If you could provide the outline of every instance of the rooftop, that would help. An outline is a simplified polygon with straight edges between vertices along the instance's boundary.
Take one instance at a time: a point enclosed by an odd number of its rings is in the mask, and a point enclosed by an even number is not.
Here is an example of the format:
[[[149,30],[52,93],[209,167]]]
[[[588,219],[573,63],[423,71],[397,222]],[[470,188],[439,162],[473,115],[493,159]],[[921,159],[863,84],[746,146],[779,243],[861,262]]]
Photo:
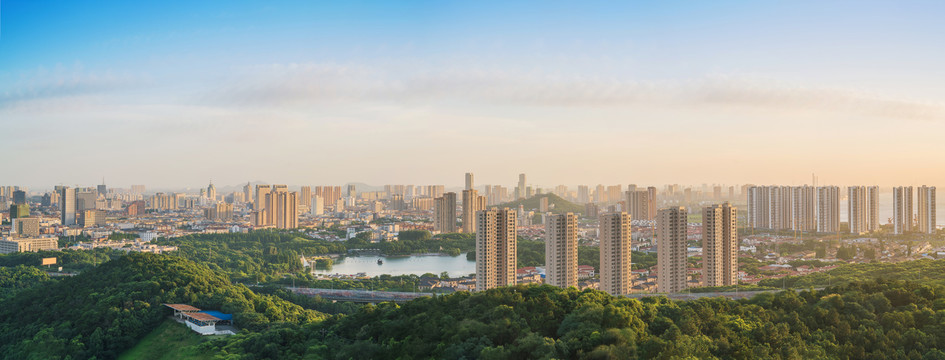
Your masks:
[[[185,304],[163,304],[166,306],[178,311],[185,312],[199,312],[200,310],[201,309]]]
[[[200,312],[196,312],[194,313],[188,313],[187,316],[195,320],[204,322],[217,321],[223,320],[217,317],[206,313]]]

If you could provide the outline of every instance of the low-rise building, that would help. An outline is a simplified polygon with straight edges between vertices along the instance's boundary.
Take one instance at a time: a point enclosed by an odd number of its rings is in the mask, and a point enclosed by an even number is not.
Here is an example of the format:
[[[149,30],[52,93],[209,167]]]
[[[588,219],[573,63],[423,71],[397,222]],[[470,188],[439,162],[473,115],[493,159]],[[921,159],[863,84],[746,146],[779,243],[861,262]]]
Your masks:
[[[3,238],[0,242],[0,253],[33,252],[44,250],[58,250],[58,238],[52,237],[44,237],[42,238]]]

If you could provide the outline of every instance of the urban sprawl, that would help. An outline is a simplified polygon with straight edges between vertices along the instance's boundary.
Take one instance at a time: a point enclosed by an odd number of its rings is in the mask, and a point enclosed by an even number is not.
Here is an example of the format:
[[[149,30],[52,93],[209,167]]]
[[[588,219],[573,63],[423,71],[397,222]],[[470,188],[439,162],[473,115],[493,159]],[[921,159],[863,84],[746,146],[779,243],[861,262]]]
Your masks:
[[[935,186],[892,187],[892,217],[880,219],[880,187],[869,186],[822,186],[814,185],[792,186],[720,185],[643,187],[634,185],[537,187],[529,184],[524,173],[513,188],[499,185],[475,186],[473,173],[466,173],[464,188],[447,189],[445,185],[400,185],[290,186],[250,183],[219,192],[213,184],[198,190],[154,192],[139,184],[126,188],[57,186],[45,192],[16,186],[0,186],[0,204],[10,212],[0,214],[0,254],[66,248],[79,251],[104,247],[139,252],[174,252],[177,247],[152,244],[152,240],[204,233],[242,233],[260,230],[285,231],[329,241],[345,241],[359,236],[373,243],[396,242],[401,231],[427,231],[432,234],[475,233],[475,273],[465,277],[426,280],[426,289],[475,291],[523,283],[544,283],[561,287],[596,288],[615,295],[639,293],[679,293],[695,287],[728,287],[757,284],[763,280],[824,271],[834,267],[833,262],[890,262],[945,255],[945,248],[937,248]],[[517,267],[517,241],[523,239],[544,241],[545,266]],[[599,267],[579,263],[579,246],[599,248]],[[655,255],[655,262],[646,266],[635,266],[633,254]],[[321,274],[325,277],[357,279],[359,274]],[[846,216],[841,218],[841,200],[846,204]]]

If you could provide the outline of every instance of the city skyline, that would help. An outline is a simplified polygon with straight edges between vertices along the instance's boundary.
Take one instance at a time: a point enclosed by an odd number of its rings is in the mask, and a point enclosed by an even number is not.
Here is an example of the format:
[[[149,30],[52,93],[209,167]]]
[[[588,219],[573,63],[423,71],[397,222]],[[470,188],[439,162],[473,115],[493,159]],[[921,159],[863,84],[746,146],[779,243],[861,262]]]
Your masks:
[[[930,167],[922,156],[902,157],[901,153],[933,153],[945,149],[935,134],[945,130],[945,90],[938,67],[945,53],[932,45],[945,27],[934,14],[945,5],[935,2],[775,3],[649,4],[590,3],[577,7],[563,2],[454,4],[426,3],[398,6],[375,3],[317,4],[298,2],[229,4],[162,2],[159,7],[115,2],[95,7],[64,2],[50,7],[23,1],[3,1],[0,46],[0,61],[0,151],[11,156],[0,182],[39,187],[96,183],[103,176],[117,184],[147,183],[155,187],[202,184],[211,177],[221,184],[238,184],[249,179],[290,184],[359,182],[463,184],[455,175],[472,170],[479,184],[505,183],[518,172],[562,183],[706,183],[803,184],[814,171],[827,184],[869,183],[885,187],[944,183],[945,171]],[[619,169],[607,165],[630,160],[634,166]],[[90,165],[78,156],[116,165]],[[672,142],[673,152],[652,151]],[[477,144],[476,152],[468,152],[462,144]]]
[[[174,359],[623,359],[680,358],[693,359],[945,359],[945,216],[936,188],[945,186],[945,169],[933,159],[945,149],[944,3],[932,0],[790,1],[430,1],[70,1],[0,0],[0,323],[0,359],[116,359],[151,357]]]

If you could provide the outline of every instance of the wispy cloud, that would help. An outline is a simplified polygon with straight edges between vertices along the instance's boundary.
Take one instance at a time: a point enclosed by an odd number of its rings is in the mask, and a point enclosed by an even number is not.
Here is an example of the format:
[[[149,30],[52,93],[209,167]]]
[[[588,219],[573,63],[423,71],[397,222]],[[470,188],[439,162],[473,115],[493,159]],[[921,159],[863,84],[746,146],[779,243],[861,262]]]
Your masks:
[[[711,76],[685,81],[637,81],[624,79],[536,74],[517,74],[500,71],[466,70],[417,70],[401,72],[370,67],[327,64],[276,64],[248,69],[218,88],[211,89],[200,99],[223,106],[278,106],[332,102],[395,101],[411,104],[427,104],[447,101],[506,106],[568,107],[634,107],[647,106],[700,109],[716,107],[740,107],[786,111],[852,114],[882,118],[925,120],[945,120],[945,104],[889,97],[856,89],[848,89],[792,85],[769,80],[741,78],[736,76]]]
[[[7,86],[0,86],[0,109],[16,107],[20,105],[25,105],[32,101],[55,100],[69,97],[108,94],[143,85],[149,82],[148,78],[141,75],[119,74],[107,72],[99,73],[84,71],[80,68],[68,70],[60,67],[52,70],[40,69],[18,75],[18,80],[9,82]]]
[[[0,110],[16,110],[20,112],[47,111],[66,106],[82,106],[82,98],[93,97],[98,101],[115,105],[124,113],[133,112],[135,103],[146,107],[154,105],[126,95],[131,90],[143,89],[158,104],[185,112],[189,109],[220,109],[216,113],[247,111],[289,111],[327,104],[356,108],[373,103],[392,103],[402,107],[471,105],[476,106],[564,108],[605,108],[628,112],[638,108],[695,111],[717,109],[758,112],[770,111],[828,115],[836,114],[892,119],[945,121],[945,103],[895,98],[864,90],[795,85],[766,79],[719,75],[712,75],[686,81],[638,81],[627,79],[500,71],[471,68],[425,69],[418,66],[401,68],[328,63],[290,63],[264,65],[225,70],[222,74],[205,74],[203,79],[187,79],[188,85],[167,85],[171,79],[161,80],[161,86],[144,75],[98,73],[75,69],[39,70],[19,76],[19,80],[0,87]],[[195,114],[182,113],[180,117],[193,119]]]

